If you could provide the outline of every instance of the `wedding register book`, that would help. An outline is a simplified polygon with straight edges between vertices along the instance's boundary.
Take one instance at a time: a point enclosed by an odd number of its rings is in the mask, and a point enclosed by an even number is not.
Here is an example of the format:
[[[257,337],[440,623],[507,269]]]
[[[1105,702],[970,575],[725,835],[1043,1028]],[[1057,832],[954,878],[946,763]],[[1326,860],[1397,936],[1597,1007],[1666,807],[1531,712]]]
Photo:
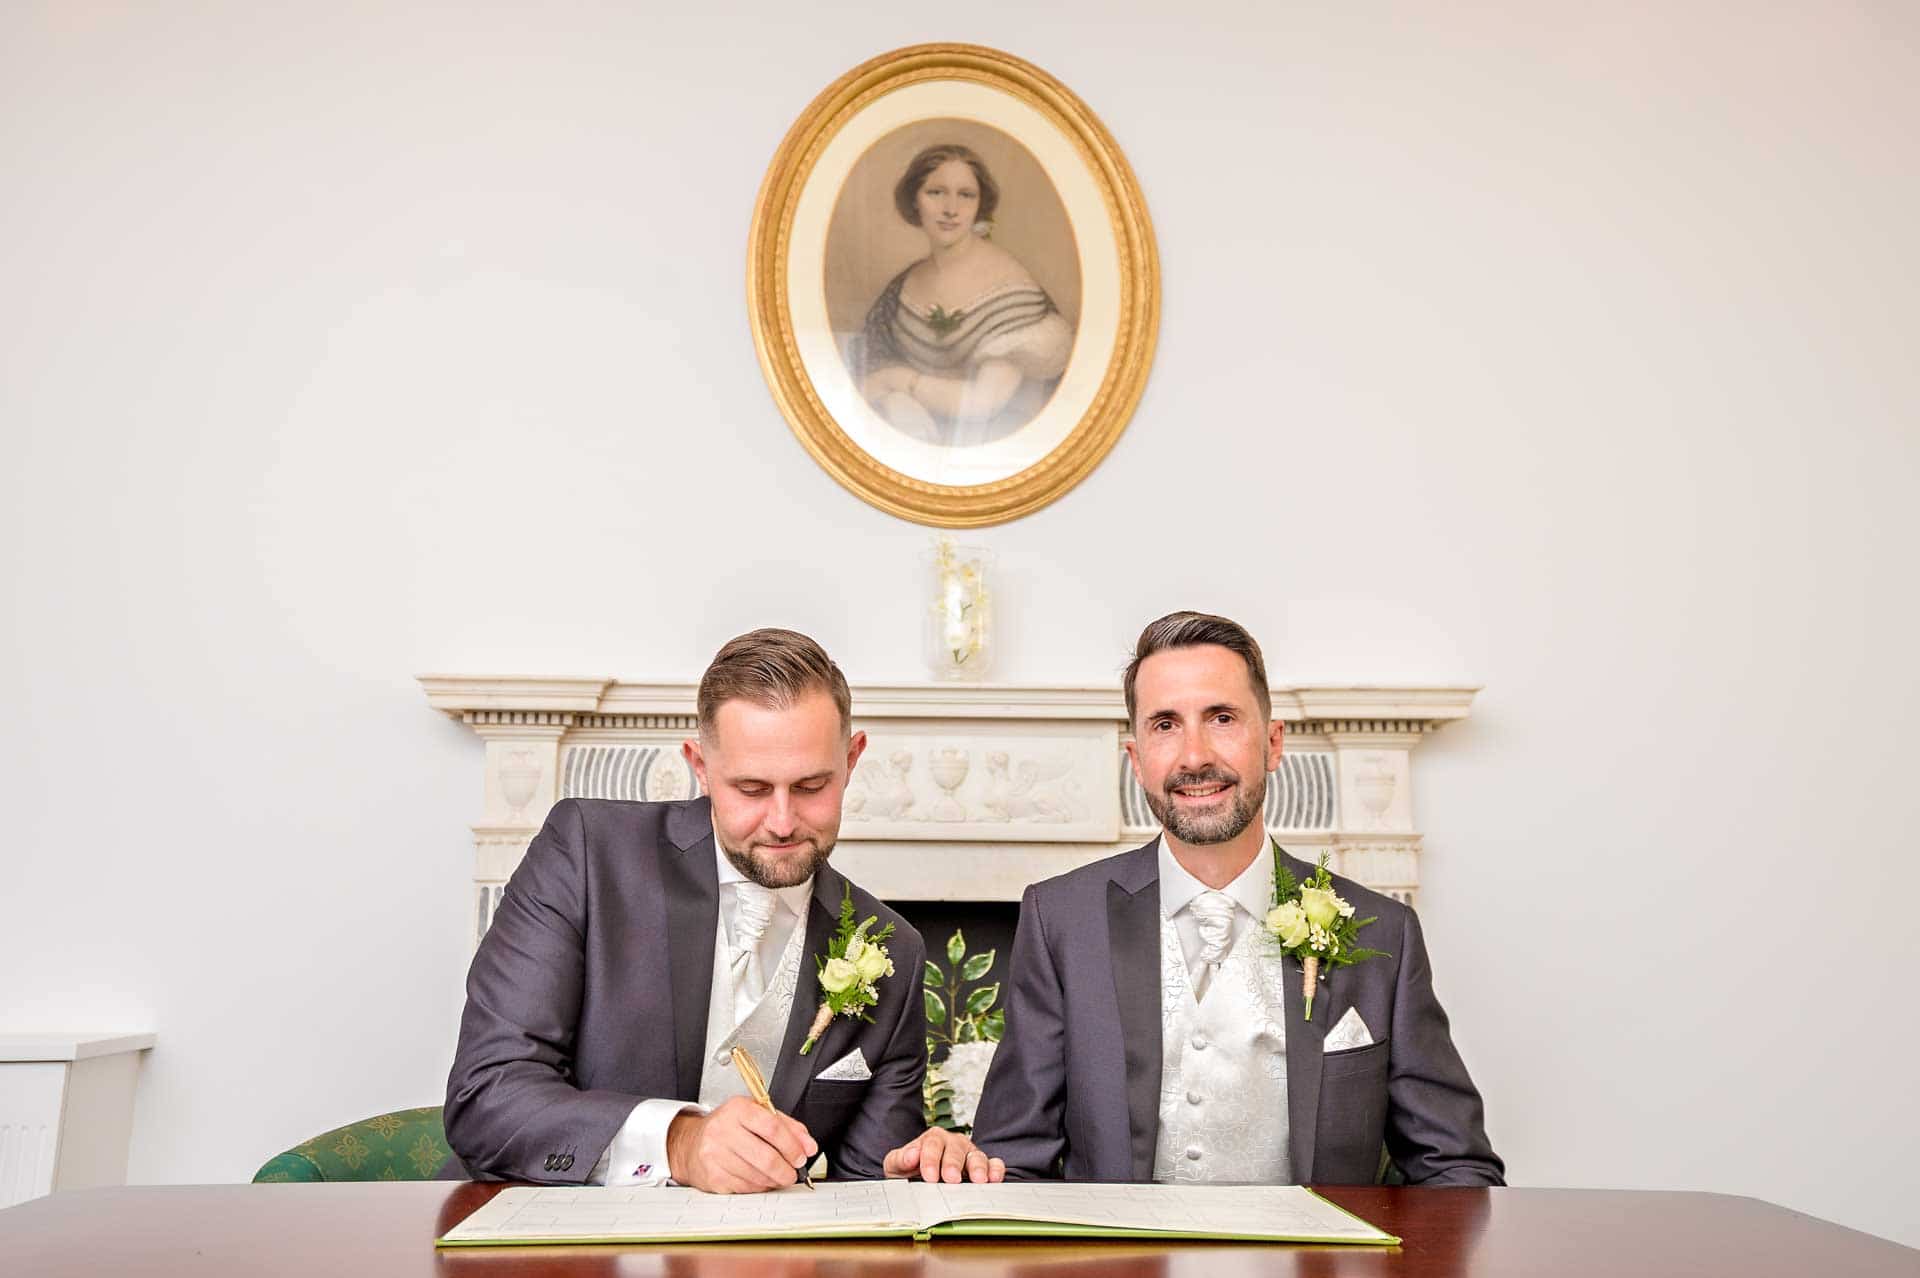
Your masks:
[[[774,1239],[975,1236],[1195,1239],[1392,1245],[1400,1241],[1301,1186],[1197,1186],[1069,1183],[941,1184],[891,1180],[820,1183],[813,1193],[800,1186],[766,1194],[723,1196],[686,1188],[516,1187],[505,1189],[437,1241],[442,1247],[563,1243],[673,1243]]]

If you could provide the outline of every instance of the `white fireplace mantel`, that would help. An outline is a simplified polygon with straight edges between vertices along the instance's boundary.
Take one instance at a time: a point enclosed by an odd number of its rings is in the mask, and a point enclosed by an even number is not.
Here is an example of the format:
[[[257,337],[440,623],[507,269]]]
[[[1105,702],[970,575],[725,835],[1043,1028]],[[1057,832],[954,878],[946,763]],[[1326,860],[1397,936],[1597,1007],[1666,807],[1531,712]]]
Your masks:
[[[1117,686],[932,683],[863,684],[852,688],[856,727],[868,732],[869,747],[849,787],[835,864],[875,894],[893,900],[1017,900],[1027,884],[1144,842],[1158,829],[1122,756],[1127,717]],[[667,801],[699,793],[678,747],[695,729],[695,683],[538,676],[424,675],[419,678],[431,706],[469,725],[485,742],[482,811],[475,832],[476,940],[484,932],[503,887],[553,802],[572,797]],[[1421,837],[1414,823],[1411,788],[1412,752],[1425,734],[1469,714],[1476,686],[1297,685],[1272,690],[1273,713],[1287,725],[1286,751],[1268,787],[1266,824],[1289,849],[1310,860],[1325,850],[1335,870],[1411,903],[1417,890]]]

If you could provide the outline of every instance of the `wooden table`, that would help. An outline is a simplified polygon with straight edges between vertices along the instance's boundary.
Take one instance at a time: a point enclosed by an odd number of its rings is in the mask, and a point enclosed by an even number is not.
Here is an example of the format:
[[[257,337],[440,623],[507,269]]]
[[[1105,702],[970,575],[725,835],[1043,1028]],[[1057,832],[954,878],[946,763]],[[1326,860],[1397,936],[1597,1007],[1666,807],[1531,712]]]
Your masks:
[[[497,1185],[416,1182],[128,1187],[69,1191],[0,1211],[0,1272],[11,1278],[270,1275],[339,1278],[520,1278],[598,1275],[607,1278],[902,1278],[909,1274],[953,1278],[1321,1278],[1585,1275],[1626,1278],[1656,1275],[1829,1278],[1884,1274],[1920,1278],[1920,1252],[1756,1200],[1715,1194],[1629,1191],[1329,1188],[1324,1195],[1405,1241],[1397,1248],[943,1240],[927,1244],[889,1241],[728,1244],[666,1248],[586,1246],[435,1251],[432,1240],[499,1191]]]

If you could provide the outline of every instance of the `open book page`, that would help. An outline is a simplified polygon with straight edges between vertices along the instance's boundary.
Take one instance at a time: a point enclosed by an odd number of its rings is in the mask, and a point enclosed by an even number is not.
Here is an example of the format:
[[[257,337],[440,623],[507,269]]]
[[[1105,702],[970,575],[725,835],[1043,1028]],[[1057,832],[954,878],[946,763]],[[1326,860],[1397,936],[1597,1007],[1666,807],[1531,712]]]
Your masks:
[[[811,1192],[799,1184],[778,1192],[746,1195],[715,1195],[684,1187],[514,1187],[505,1189],[443,1237],[442,1243],[461,1244],[551,1241],[689,1241],[753,1238],[906,1235],[918,1228],[904,1181],[824,1182]]]
[[[1261,1240],[1384,1243],[1394,1239],[1298,1186],[1198,1186],[1014,1183],[986,1186],[887,1181],[822,1183],[814,1192],[798,1186],[767,1194],[720,1196],[685,1188],[514,1187],[503,1190],[440,1240],[449,1246],[541,1242],[682,1242],[756,1239],[902,1236],[929,1231],[1032,1236],[1104,1234]]]
[[[1159,1232],[1179,1236],[1301,1241],[1390,1242],[1393,1238],[1301,1186],[1217,1186],[1027,1182],[992,1185],[913,1183],[908,1186],[922,1231],[947,1222],[1041,1222],[1127,1232]],[[991,1228],[952,1231],[991,1233]]]

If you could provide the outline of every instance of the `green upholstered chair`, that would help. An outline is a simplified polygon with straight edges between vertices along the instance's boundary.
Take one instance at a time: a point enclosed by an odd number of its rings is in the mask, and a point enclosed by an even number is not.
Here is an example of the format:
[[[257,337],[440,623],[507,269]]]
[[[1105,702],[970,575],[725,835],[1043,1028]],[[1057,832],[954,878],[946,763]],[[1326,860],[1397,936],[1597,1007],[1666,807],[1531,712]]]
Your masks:
[[[432,1179],[451,1153],[445,1137],[440,1105],[395,1111],[330,1130],[268,1160],[254,1175],[253,1182],[298,1182]]]

